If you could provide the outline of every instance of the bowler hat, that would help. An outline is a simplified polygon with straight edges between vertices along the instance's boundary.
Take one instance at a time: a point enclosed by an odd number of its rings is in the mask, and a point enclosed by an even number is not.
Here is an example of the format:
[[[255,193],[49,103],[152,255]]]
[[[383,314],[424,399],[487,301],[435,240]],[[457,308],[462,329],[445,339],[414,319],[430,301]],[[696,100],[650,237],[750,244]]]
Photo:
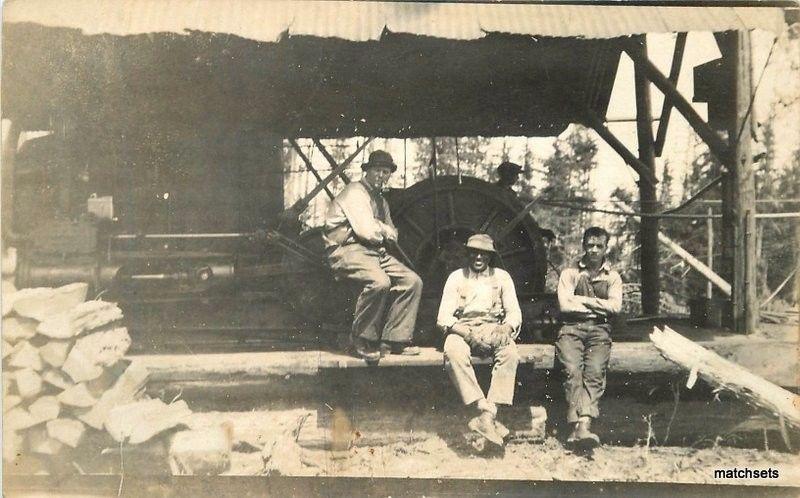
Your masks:
[[[382,150],[377,150],[370,153],[369,160],[361,165],[362,170],[366,170],[371,167],[381,166],[391,168],[391,172],[395,172],[397,170],[397,166],[394,162],[390,154]]]
[[[477,234],[470,236],[465,245],[467,248],[496,253],[496,252],[492,238],[486,234]]]
[[[518,164],[507,161],[500,163],[496,171],[501,174],[506,173],[512,173],[517,174],[522,172],[523,168]]]

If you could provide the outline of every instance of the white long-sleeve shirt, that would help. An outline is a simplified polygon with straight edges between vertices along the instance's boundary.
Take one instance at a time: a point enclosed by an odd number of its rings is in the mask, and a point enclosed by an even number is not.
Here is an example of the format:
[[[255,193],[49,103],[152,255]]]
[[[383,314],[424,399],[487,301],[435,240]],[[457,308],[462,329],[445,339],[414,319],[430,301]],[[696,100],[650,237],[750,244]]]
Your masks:
[[[397,232],[390,215],[388,202],[378,193],[374,192],[372,188],[364,179],[358,182],[351,182],[332,201],[326,214],[325,223],[324,239],[327,247],[357,242],[363,244],[374,246],[382,245],[386,239],[397,240]],[[381,209],[383,213],[383,220],[380,219]]]
[[[522,316],[513,281],[508,272],[499,268],[489,268],[479,273],[469,270],[459,269],[450,274],[445,284],[437,318],[437,324],[441,329],[445,330],[451,327],[463,318],[467,318],[503,314],[501,323],[509,325],[514,329],[515,333],[519,331],[522,321]]]

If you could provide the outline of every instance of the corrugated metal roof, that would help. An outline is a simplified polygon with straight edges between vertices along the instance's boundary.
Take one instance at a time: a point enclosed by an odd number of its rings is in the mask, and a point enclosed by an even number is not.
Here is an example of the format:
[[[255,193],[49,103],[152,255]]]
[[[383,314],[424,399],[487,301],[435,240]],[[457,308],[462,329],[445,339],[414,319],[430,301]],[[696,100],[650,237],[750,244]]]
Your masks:
[[[607,38],[643,33],[761,29],[778,33],[784,29],[783,9],[772,7],[690,7],[511,4],[354,2],[350,1],[228,0],[29,0],[8,0],[3,10],[4,22],[31,22],[47,26],[77,28],[88,34],[106,33],[120,35],[165,32],[183,33],[187,30],[227,33],[259,41],[277,41],[283,33],[339,38],[355,41],[378,40],[385,27],[394,32],[462,40],[481,38],[487,31],[537,36]]]

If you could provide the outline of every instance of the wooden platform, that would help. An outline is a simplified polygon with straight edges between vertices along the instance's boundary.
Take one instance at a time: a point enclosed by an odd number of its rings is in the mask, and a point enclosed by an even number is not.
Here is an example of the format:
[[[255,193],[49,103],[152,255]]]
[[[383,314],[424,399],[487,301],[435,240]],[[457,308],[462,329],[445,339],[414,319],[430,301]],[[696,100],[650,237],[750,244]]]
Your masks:
[[[150,370],[152,382],[220,381],[227,382],[252,381],[276,376],[317,375],[328,369],[360,369],[398,367],[444,367],[443,353],[433,348],[423,348],[419,356],[390,356],[381,360],[377,366],[372,366],[360,359],[337,352],[323,351],[262,352],[166,355],[136,355],[129,358]],[[727,336],[698,343],[775,383],[787,387],[800,387],[800,370],[798,366],[798,344],[794,341],[744,336]],[[620,342],[613,345],[609,368],[611,372],[649,373],[656,372],[680,372],[679,367],[663,358],[650,342]],[[554,365],[554,346],[549,344],[518,344],[522,364],[535,369],[552,369]],[[474,364],[488,364],[490,360],[473,358]]]

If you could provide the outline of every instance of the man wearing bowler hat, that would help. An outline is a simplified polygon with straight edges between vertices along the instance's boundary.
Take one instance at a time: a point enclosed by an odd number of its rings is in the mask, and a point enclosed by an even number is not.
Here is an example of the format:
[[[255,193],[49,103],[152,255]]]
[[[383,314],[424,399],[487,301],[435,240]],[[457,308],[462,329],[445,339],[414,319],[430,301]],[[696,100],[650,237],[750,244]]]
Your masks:
[[[492,259],[496,253],[491,236],[484,234],[477,234],[470,237],[466,244],[469,260],[468,266],[453,272],[447,279],[437,317],[437,324],[446,334],[444,345],[445,366],[465,405],[473,405],[479,414],[469,422],[469,428],[495,444],[502,445],[508,430],[496,420],[497,405],[512,405],[517,368],[519,361],[515,341],[520,329],[522,318],[514,284],[508,272],[492,266]],[[471,355],[491,357],[494,361],[489,392],[485,396],[478,383],[471,362]]]
[[[385,354],[419,354],[419,349],[411,345],[422,289],[421,278],[390,253],[397,247],[398,234],[390,216],[389,207],[381,192],[392,173],[398,168],[388,152],[378,150],[371,153],[367,162],[362,164],[363,176],[360,182],[350,182],[331,203],[326,216],[323,236],[330,265],[337,276],[353,281],[363,286],[356,303],[352,330],[353,348],[356,355],[368,361],[377,361]]]

